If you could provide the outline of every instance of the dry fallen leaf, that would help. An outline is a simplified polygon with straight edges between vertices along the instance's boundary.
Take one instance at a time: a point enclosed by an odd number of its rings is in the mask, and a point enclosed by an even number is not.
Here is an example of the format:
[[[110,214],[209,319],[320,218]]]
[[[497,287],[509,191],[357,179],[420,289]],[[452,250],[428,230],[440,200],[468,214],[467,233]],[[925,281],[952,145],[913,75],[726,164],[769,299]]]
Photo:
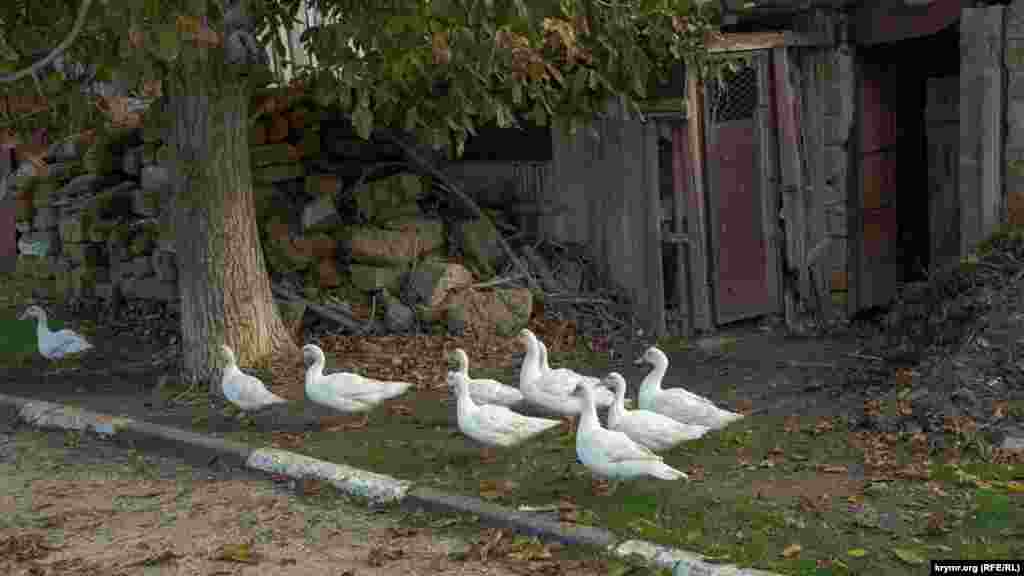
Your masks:
[[[226,544],[221,547],[214,558],[216,560],[239,563],[250,564],[259,564],[259,556],[253,551],[251,543],[245,543],[241,544]]]
[[[822,433],[832,431],[834,428],[834,423],[831,419],[825,418],[821,418],[818,422],[815,427],[815,432]]]
[[[935,535],[943,534],[948,531],[946,524],[945,515],[941,512],[931,512],[926,518],[926,530],[928,534]]]
[[[388,408],[389,413],[393,415],[405,416],[409,416],[413,414],[413,410],[408,405],[402,404],[390,404]]]
[[[784,431],[787,433],[798,433],[801,429],[800,424],[800,420],[798,416],[787,416],[784,421]]]
[[[781,556],[785,558],[792,558],[800,554],[802,550],[802,546],[799,544],[792,544],[787,547],[781,552]]]
[[[482,480],[480,483],[480,496],[488,500],[495,500],[507,495],[512,492],[518,487],[518,483],[510,480]]]
[[[847,551],[847,555],[856,558],[860,558],[866,556],[868,552],[862,548],[855,548]]]
[[[821,472],[828,473],[847,473],[847,467],[842,465],[826,465],[821,468]]]

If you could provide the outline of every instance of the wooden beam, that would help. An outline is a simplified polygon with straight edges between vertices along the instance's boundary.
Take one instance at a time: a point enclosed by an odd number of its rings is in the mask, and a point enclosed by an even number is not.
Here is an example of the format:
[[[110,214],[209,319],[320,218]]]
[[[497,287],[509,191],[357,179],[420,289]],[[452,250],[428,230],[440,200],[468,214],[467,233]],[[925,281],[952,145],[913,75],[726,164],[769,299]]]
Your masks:
[[[815,41],[809,37],[790,31],[775,31],[771,32],[733,33],[717,34],[707,44],[709,53],[727,53],[769,49],[788,46],[819,46],[824,44]]]
[[[692,278],[691,287],[693,291],[693,307],[694,322],[698,328],[707,329],[711,327],[709,293],[709,284],[707,275],[706,216],[705,206],[706,202],[704,178],[705,173],[704,156],[703,115],[700,111],[703,105],[701,93],[703,89],[696,72],[691,69],[687,69],[687,108],[690,158],[693,174],[692,189],[688,199],[687,210],[691,252],[690,273]]]

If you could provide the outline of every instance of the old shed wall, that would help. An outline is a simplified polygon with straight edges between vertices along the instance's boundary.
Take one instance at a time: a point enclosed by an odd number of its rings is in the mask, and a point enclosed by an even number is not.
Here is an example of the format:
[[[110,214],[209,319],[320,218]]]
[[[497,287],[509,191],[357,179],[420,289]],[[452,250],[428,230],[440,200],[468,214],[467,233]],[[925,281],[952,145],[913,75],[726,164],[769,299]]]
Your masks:
[[[562,126],[552,130],[553,154],[550,185],[542,188],[541,205],[559,205],[562,209],[540,217],[539,228],[543,237],[557,241],[585,244],[590,250],[598,269],[608,282],[624,290],[631,300],[635,314],[645,329],[656,334],[665,333],[664,296],[660,235],[660,199],[658,162],[657,127],[654,122],[640,122],[630,116],[622,104],[617,102],[609,105],[605,117],[593,120],[571,135]]]

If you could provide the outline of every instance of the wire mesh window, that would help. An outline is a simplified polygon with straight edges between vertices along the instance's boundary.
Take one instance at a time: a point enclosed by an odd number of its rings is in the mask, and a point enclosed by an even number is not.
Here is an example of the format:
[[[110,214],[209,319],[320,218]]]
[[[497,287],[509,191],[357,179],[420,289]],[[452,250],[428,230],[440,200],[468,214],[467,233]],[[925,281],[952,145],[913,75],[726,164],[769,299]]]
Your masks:
[[[712,117],[715,123],[720,123],[751,118],[754,116],[758,103],[757,68],[747,64],[734,73],[724,78],[722,82],[714,81],[709,83],[709,100],[712,104],[711,109]]]

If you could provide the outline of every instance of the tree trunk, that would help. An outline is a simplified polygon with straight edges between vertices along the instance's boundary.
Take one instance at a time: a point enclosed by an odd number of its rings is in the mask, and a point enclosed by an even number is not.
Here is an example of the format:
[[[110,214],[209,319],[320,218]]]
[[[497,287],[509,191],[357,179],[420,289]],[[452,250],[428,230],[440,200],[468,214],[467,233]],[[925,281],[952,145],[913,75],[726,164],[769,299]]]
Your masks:
[[[168,98],[168,139],[174,156],[172,165],[176,246],[180,270],[181,328],[184,360],[182,379],[189,383],[208,383],[212,394],[219,394],[220,370],[223,363],[218,350],[222,342],[233,348],[241,366],[275,353],[299,353],[279,315],[271,291],[256,223],[248,145],[248,88],[224,62],[220,50],[212,50],[204,57],[183,51],[181,73],[172,73],[165,82]]]

